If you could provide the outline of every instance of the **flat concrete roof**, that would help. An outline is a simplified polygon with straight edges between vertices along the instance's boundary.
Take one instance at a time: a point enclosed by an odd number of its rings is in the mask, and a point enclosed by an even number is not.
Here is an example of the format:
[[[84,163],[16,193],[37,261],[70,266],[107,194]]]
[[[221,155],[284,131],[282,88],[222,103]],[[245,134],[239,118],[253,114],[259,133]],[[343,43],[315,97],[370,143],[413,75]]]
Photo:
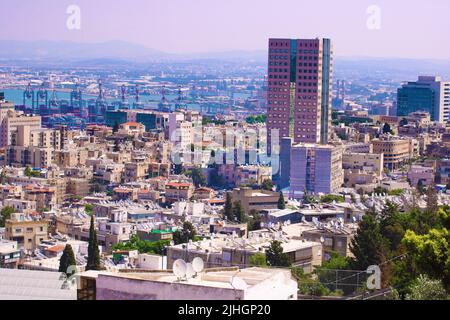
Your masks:
[[[256,267],[238,270],[234,269],[227,270],[224,267],[223,270],[209,271],[207,270],[195,278],[180,281],[172,272],[115,272],[89,271],[79,274],[81,277],[96,278],[104,276],[105,277],[112,277],[123,278],[133,280],[149,281],[154,282],[175,283],[188,285],[214,287],[228,289],[235,289],[231,284],[234,277],[244,280],[247,284],[250,287],[273,277],[280,273],[290,273],[290,269],[272,268],[259,268]]]

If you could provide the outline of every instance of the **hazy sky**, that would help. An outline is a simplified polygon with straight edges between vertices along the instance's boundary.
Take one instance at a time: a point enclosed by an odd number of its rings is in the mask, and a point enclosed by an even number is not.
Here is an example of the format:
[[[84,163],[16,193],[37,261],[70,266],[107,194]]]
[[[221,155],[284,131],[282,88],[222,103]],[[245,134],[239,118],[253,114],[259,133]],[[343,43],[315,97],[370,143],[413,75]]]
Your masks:
[[[266,49],[268,37],[288,37],[303,38],[328,37],[333,40],[336,56],[366,56],[450,59],[450,0],[241,0],[37,0],[0,0],[0,40],[68,40],[80,42],[102,42],[112,40],[123,40],[142,44],[148,47],[172,53],[187,53],[238,50],[257,50]],[[69,30],[66,26],[67,15],[66,10],[70,4],[77,4],[81,10],[81,30]],[[372,5],[377,5],[381,11],[380,29],[371,30],[366,26],[369,15],[366,10]]]

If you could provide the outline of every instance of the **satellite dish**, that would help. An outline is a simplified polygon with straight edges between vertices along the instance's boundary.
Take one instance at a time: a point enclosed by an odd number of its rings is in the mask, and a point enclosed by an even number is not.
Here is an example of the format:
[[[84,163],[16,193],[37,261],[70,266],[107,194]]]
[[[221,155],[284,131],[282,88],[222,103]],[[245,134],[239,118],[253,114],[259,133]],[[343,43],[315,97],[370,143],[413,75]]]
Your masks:
[[[187,263],[186,266],[186,277],[187,279],[192,278],[195,274],[196,273],[193,268],[193,265],[191,263]]]
[[[325,239],[322,237],[321,236],[320,241],[322,244],[325,242]]]
[[[198,273],[202,272],[204,269],[204,262],[202,258],[196,257],[192,262],[192,266],[195,272]]]
[[[246,290],[248,286],[247,284],[244,280],[240,278],[234,277],[231,282],[231,284],[234,289],[241,290]]]
[[[179,259],[175,261],[173,265],[173,271],[174,275],[178,277],[179,279],[185,277],[187,272],[187,265],[185,261],[181,259]]]

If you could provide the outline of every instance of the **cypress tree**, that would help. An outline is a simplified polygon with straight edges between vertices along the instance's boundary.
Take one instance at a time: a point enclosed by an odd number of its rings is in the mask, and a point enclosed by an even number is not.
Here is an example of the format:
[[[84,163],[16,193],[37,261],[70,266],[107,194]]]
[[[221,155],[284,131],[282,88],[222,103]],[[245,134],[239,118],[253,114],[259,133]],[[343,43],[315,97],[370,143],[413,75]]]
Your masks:
[[[71,266],[76,266],[76,261],[74,253],[72,248],[71,245],[67,244],[60,259],[59,272],[65,273],[68,277],[72,275],[74,273],[72,272],[68,272],[68,268]]]
[[[240,201],[238,201],[234,203],[233,212],[234,217],[241,223],[246,223],[248,220],[248,218],[244,210]]]
[[[234,219],[233,209],[232,198],[230,193],[227,193],[226,195],[226,199],[224,211],[224,217],[228,220],[233,221]]]
[[[99,249],[98,246],[97,235],[94,224],[94,215],[91,215],[90,229],[89,234],[88,256],[87,267],[86,265],[86,270],[101,270],[100,259]]]
[[[286,208],[285,200],[284,197],[283,192],[280,192],[280,194],[278,202],[278,209],[282,210]]]

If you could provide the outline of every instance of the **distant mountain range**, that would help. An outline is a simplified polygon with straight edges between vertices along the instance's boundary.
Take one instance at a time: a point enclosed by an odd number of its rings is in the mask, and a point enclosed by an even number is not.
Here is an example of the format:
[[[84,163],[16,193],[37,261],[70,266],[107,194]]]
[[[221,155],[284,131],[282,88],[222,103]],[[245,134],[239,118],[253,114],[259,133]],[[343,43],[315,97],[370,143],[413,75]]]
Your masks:
[[[101,43],[80,43],[65,41],[34,41],[30,42],[22,41],[0,40],[0,62],[11,61],[33,63],[51,63],[57,65],[70,63],[93,65],[97,64],[112,65],[140,64],[155,61],[206,61],[211,60],[222,61],[241,62],[245,63],[251,61],[263,65],[267,63],[267,50],[243,51],[234,51],[188,54],[178,54],[168,53],[137,44],[121,41],[112,41]],[[389,58],[357,57],[337,57],[335,59],[335,69],[338,73],[342,71],[342,76],[351,73],[379,74],[382,78],[382,74],[391,75],[396,75],[400,78],[410,77],[419,74],[441,75],[450,79],[450,61]]]
[[[123,41],[112,41],[101,43],[80,43],[65,41],[38,41],[28,42],[22,41],[0,40],[0,47],[5,50],[0,50],[0,60],[36,60],[75,61],[104,59],[115,60],[129,60],[137,62],[144,62],[152,60],[195,60],[200,59],[229,60],[265,60],[266,51],[234,51],[210,53],[186,54],[177,54],[167,53],[138,44],[131,43]]]
[[[0,47],[4,49],[0,51],[0,59],[17,60],[77,60],[100,59],[140,59],[145,60],[153,58],[161,58],[167,55],[167,54],[157,50],[151,49],[141,45],[120,41],[113,41],[101,43],[80,43],[65,41],[38,41],[28,42],[20,41],[0,40]]]

